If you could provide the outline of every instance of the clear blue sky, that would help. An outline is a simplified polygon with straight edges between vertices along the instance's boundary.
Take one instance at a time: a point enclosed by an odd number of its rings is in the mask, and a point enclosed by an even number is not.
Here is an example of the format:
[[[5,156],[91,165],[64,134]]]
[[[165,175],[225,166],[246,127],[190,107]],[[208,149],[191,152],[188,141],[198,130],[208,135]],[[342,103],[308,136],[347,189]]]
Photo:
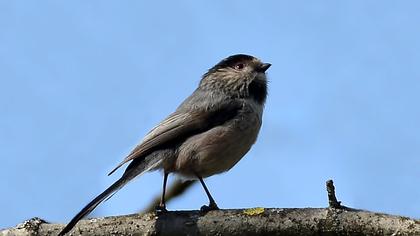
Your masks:
[[[0,228],[11,226],[31,217],[37,216],[53,222],[66,222],[89,201],[114,181],[122,172],[110,177],[106,175],[154,125],[175,109],[179,103],[195,89],[202,74],[221,59],[231,54],[249,53],[273,64],[269,71],[270,82],[263,127],[258,141],[244,159],[228,173],[207,179],[208,185],[221,208],[269,207],[323,207],[327,205],[325,181],[331,178],[335,181],[338,197],[347,206],[420,218],[420,5],[417,1],[193,1],[87,1],[0,1],[0,197]],[[161,191],[161,174],[157,172],[137,179],[96,210],[92,216],[103,216],[133,213],[142,208]],[[208,200],[198,184],[181,198],[169,204],[168,209],[197,209]]]

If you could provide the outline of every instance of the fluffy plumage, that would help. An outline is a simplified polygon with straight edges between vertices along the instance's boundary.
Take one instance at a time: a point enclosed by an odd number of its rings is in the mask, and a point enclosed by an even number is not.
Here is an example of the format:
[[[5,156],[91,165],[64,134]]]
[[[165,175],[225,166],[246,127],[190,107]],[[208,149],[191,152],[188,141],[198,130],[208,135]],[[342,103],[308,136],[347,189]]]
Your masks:
[[[209,198],[210,204],[206,209],[217,209],[217,205],[206,187],[202,178],[226,171],[233,167],[249,150],[256,140],[262,123],[262,115],[267,93],[267,81],[265,72],[271,65],[267,63],[263,63],[256,58],[248,55],[240,54],[228,57],[217,64],[204,74],[197,89],[170,115],[149,132],[143,140],[110,174],[126,163],[131,161],[121,178],[82,209],[58,235],[63,235],[72,229],[77,222],[92,211],[95,207],[114,193],[135,177],[149,171],[162,168],[164,172],[164,187],[169,173],[176,173],[188,178],[196,178],[200,180]],[[164,194],[159,209],[165,212]]]

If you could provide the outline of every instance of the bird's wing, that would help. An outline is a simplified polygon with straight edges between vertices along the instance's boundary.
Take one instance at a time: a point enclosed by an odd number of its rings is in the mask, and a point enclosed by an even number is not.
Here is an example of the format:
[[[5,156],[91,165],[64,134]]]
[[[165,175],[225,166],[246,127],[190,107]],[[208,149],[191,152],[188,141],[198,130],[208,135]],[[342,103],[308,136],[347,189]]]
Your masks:
[[[149,154],[155,150],[165,145],[176,143],[198,133],[205,131],[223,123],[235,116],[242,106],[242,102],[236,100],[224,101],[220,106],[202,110],[198,109],[194,111],[183,112],[181,111],[176,111],[160,123],[148,133],[141,143],[119,164],[107,175],[111,175],[120,167],[126,163],[134,159],[143,157]]]

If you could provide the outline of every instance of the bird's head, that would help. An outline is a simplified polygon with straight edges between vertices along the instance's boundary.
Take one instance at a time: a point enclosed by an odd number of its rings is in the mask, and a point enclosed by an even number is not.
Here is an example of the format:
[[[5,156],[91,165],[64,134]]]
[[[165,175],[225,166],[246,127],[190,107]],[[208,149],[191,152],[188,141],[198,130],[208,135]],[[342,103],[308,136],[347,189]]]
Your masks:
[[[232,97],[248,98],[252,98],[260,103],[264,103],[267,95],[267,78],[265,72],[272,64],[262,62],[258,59],[252,56],[243,54],[238,54],[227,57],[211,68],[204,74],[199,86],[203,89],[221,91]]]

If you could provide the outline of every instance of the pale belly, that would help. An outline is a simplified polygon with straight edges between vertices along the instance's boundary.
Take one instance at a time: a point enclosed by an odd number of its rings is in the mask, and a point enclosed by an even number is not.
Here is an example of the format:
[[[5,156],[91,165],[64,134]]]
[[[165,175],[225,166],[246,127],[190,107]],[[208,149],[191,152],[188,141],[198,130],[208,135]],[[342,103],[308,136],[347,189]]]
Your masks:
[[[243,113],[242,117],[234,122],[228,122],[221,126],[216,127],[205,132],[191,137],[184,142],[179,148],[173,171],[178,173],[188,178],[193,177],[197,174],[202,177],[206,177],[226,171],[232,168],[250,149],[256,140],[261,126],[261,115],[259,112]]]

